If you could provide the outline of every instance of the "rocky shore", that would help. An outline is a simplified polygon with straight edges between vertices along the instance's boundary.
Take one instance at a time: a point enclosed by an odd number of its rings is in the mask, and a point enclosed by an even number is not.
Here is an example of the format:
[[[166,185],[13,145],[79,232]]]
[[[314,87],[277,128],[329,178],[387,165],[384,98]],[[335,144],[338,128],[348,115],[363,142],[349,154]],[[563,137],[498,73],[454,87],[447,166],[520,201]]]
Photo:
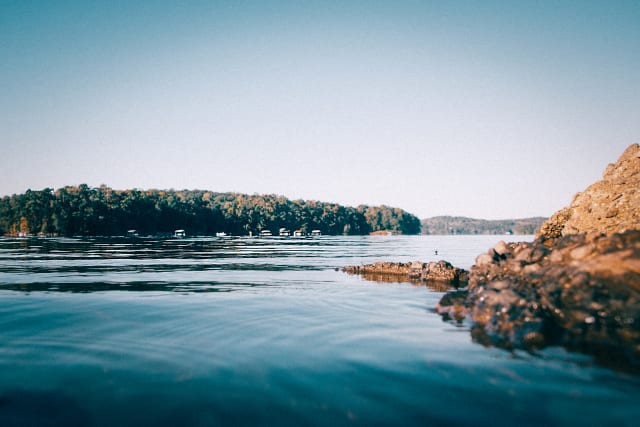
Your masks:
[[[554,214],[543,226],[533,242],[508,243],[502,242],[477,257],[476,262],[469,272],[454,267],[445,261],[434,263],[381,263],[344,267],[343,271],[354,274],[403,277],[408,280],[436,281],[460,288],[444,295],[435,309],[443,318],[470,322],[473,339],[481,344],[533,350],[552,345],[561,345],[571,350],[591,354],[598,361],[618,369],[627,369],[640,372],[640,191],[640,145],[634,144],[628,147],[617,162],[607,167],[601,180],[575,195],[570,205]]]
[[[640,147],[636,143],[626,150],[616,164],[608,166],[602,180],[576,195],[570,205],[552,216],[532,243],[500,243],[486,253],[479,255],[470,271],[468,287],[446,294],[438,304],[437,311],[446,318],[471,320],[473,339],[484,344],[512,348],[536,349],[551,345],[562,345],[570,349],[593,354],[599,362],[640,371],[640,192]]]
[[[535,349],[551,345],[562,345],[570,349],[591,353],[604,361],[637,365],[640,361],[640,231],[635,230],[619,234],[606,235],[594,232],[586,234],[570,235],[552,241],[539,239],[531,243],[500,243],[478,258],[470,273],[470,282],[466,289],[447,294],[439,302],[437,310],[441,315],[459,320],[467,318],[473,322],[473,336],[478,342],[509,348]]]
[[[382,278],[375,281],[388,281],[395,278],[403,279],[406,281],[436,283],[447,285],[454,287],[464,286],[468,283],[469,277],[466,270],[455,267],[446,261],[442,260],[435,262],[426,262],[416,261],[407,263],[389,262],[379,262],[372,264],[368,264],[357,266],[347,266],[342,268],[342,271],[351,274],[358,274],[367,277],[375,277]]]

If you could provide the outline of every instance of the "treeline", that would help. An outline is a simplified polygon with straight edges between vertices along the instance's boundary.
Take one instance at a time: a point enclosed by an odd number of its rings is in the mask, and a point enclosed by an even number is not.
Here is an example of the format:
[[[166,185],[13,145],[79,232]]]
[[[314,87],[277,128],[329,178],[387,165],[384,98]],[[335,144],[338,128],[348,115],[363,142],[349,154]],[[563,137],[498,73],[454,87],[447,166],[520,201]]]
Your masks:
[[[524,234],[535,234],[546,219],[542,217],[538,217],[519,219],[495,220],[486,220],[463,217],[441,216],[421,220],[422,234],[444,235],[451,234]]]
[[[307,232],[317,229],[324,234],[335,235],[342,234],[361,235],[376,231],[385,230],[400,234],[419,234],[421,220],[401,209],[384,206],[368,206],[348,207],[333,203],[314,201],[292,200],[276,195],[250,195],[235,193],[220,193],[196,190],[115,190],[105,186],[93,188],[83,184],[78,186],[68,186],[55,190],[48,188],[38,191],[27,190],[24,194],[3,197],[0,201],[0,235],[54,235],[69,236],[82,235],[113,236],[125,234],[127,230],[134,229],[141,235],[154,235],[170,233],[177,229],[184,229],[190,235],[212,235],[219,232],[235,235],[255,234],[261,230],[270,230],[275,233],[280,227]]]

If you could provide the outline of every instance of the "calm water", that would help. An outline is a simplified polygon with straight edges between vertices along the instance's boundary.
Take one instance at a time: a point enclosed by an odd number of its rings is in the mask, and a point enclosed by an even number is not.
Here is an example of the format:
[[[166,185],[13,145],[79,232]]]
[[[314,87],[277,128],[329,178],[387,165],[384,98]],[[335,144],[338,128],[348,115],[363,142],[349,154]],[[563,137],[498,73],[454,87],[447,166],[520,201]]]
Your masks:
[[[63,239],[0,240],[0,425],[126,426],[286,425],[591,425],[632,426],[640,420],[640,378],[594,366],[588,357],[550,348],[537,355],[483,347],[472,342],[467,327],[446,323],[432,311],[443,292],[403,283],[380,284],[335,271],[335,267],[385,260],[398,261],[447,259],[455,265],[468,269],[476,255],[494,245],[501,236],[458,236],[364,237],[303,239],[210,238],[173,240]]]

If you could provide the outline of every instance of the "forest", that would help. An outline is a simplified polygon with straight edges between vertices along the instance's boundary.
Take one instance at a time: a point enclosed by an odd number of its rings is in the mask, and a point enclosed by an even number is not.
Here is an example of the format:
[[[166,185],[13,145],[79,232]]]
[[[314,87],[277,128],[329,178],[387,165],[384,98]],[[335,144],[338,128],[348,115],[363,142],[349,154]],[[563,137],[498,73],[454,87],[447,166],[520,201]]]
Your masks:
[[[372,232],[384,230],[399,234],[419,234],[421,225],[418,218],[402,209],[385,206],[362,206],[352,207],[317,201],[292,200],[276,195],[251,195],[236,193],[222,193],[199,190],[116,190],[103,185],[97,188],[82,184],[78,186],[66,186],[58,189],[28,190],[22,194],[7,196],[0,199],[0,235],[93,236],[123,236],[129,230],[135,229],[139,235],[160,235],[172,233],[177,229],[184,229],[188,235],[211,235],[222,232],[232,235],[243,235],[256,234],[262,230],[278,231],[281,227],[306,233],[316,229],[327,235],[364,235]]]

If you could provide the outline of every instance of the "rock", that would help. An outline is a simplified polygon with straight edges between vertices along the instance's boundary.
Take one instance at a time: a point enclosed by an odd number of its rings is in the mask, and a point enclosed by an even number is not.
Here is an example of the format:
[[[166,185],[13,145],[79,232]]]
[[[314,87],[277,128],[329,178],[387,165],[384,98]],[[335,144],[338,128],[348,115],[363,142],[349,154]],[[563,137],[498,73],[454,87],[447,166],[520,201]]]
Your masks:
[[[479,256],[470,271],[468,288],[443,296],[436,310],[446,318],[471,319],[473,339],[483,344],[512,348],[536,349],[551,345],[562,345],[567,348],[593,354],[597,360],[612,366],[640,370],[640,191],[640,146],[634,144],[627,149],[616,163],[607,167],[602,179],[575,196],[570,205],[554,214],[542,227],[539,235],[530,243],[499,243],[486,253]]]
[[[609,234],[640,228],[640,162],[640,147],[637,143],[627,148],[617,162],[608,166],[603,175],[603,179],[591,185],[584,191],[575,195],[569,207],[559,211],[543,224],[538,237],[551,238],[587,232],[603,232]]]
[[[550,345],[563,345],[569,348],[593,353],[640,368],[640,231],[635,230],[608,236],[594,233],[567,236],[556,240],[550,250],[544,239],[509,246],[511,250],[492,262],[471,267],[468,289],[442,298],[436,310],[447,317],[461,318],[468,317],[474,324],[475,334],[482,342],[509,348],[538,348]],[[538,257],[534,253],[554,255]]]
[[[446,261],[442,261],[424,263],[420,261],[416,261],[409,263],[379,262],[357,266],[347,266],[342,268],[342,271],[351,274],[357,274],[372,277],[376,277],[376,281],[385,281],[381,276],[387,276],[398,277],[417,280],[425,282],[440,282],[449,284],[456,287],[464,285],[468,282],[468,271],[455,267]]]
[[[375,262],[377,263],[358,266],[347,266],[342,268],[342,271],[352,274],[364,274],[369,273],[393,275],[397,275],[408,276],[410,272],[410,264],[405,263],[383,262]]]
[[[476,259],[476,265],[484,265],[489,264],[493,262],[493,256],[490,254],[487,253],[479,255]]]
[[[422,274],[422,271],[425,265],[421,262],[419,261],[415,261],[410,264],[409,272],[409,276],[413,278],[421,278]]]
[[[423,267],[422,272],[421,279],[425,281],[440,281],[450,283],[456,287],[468,282],[468,271],[461,269],[455,267],[447,261],[442,260],[435,262],[429,262]]]
[[[468,295],[468,290],[456,290],[445,294],[440,301],[437,308],[439,313],[447,319],[454,319],[461,322],[468,314],[470,309]]]
[[[507,244],[503,241],[499,241],[493,248],[496,254],[501,255],[502,255],[509,252],[509,248]]]

